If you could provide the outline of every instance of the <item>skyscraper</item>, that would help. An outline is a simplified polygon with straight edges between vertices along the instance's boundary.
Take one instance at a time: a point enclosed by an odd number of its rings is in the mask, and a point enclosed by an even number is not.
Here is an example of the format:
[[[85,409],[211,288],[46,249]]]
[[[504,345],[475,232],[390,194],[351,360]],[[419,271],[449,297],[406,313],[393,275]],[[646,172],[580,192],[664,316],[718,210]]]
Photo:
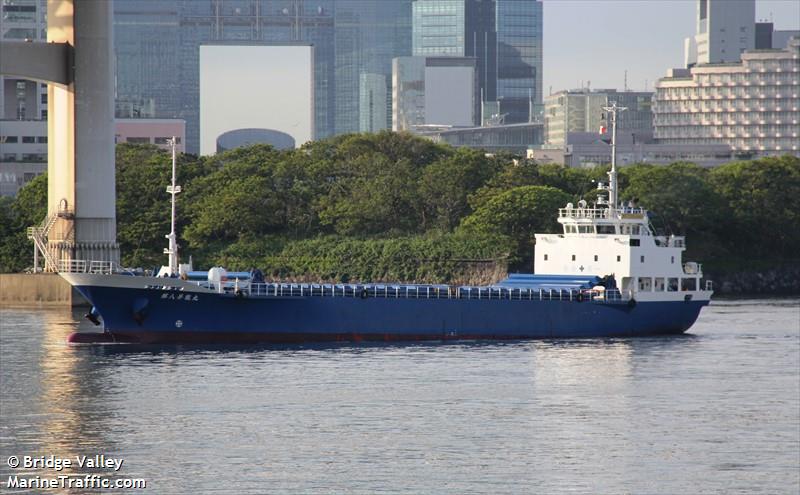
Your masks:
[[[720,63],[739,63],[742,51],[755,49],[755,0],[697,0],[696,19],[696,35],[685,40],[685,63],[687,67],[699,64]]]
[[[413,7],[413,54],[417,56],[449,56],[474,57],[477,61],[478,81],[483,101],[492,106],[496,102],[505,123],[528,122],[541,107],[542,91],[542,3],[538,0],[415,0]]]
[[[377,78],[366,74],[385,77],[385,94],[389,92],[392,57],[411,54],[411,0],[116,0],[114,20],[117,61],[117,116],[181,118],[186,120],[187,151],[199,152],[199,48],[200,44],[225,42],[310,43],[314,45],[315,137],[322,138],[340,133],[358,131],[362,120],[380,121],[380,115],[361,115],[371,109],[361,109],[361,83],[374,84]],[[269,98],[258,93],[258,88],[238,88],[232,80],[231,91],[250,91],[254,98]],[[385,107],[382,111],[382,129],[390,126],[388,112]],[[253,64],[270,64],[268,60],[253,60]]]
[[[497,96],[500,106],[500,112],[506,115],[504,120],[508,123],[515,123],[537,120],[542,112],[542,74],[543,20],[542,5],[541,1],[496,0],[497,60]]]
[[[393,57],[409,55],[411,50],[411,0],[334,0],[334,28],[335,46],[333,62],[335,66],[335,119],[333,133],[338,134],[350,132],[369,131],[373,132],[391,128],[390,98],[391,90],[391,66]]]

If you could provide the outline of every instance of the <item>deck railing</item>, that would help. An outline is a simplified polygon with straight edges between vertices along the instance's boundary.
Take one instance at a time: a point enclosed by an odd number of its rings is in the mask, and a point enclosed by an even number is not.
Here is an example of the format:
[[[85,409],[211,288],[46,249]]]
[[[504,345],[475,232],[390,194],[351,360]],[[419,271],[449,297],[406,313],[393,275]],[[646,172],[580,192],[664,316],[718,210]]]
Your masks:
[[[499,287],[474,287],[383,285],[321,284],[243,283],[233,285],[229,280],[223,288],[222,293],[244,297],[270,298],[316,297],[367,298],[436,299],[503,300],[546,300],[619,302],[626,300],[619,290],[612,289],[603,291],[587,289],[534,289]],[[198,285],[213,288],[208,283],[198,283]]]
[[[59,272],[66,273],[80,273],[103,274],[112,274],[120,271],[120,268],[114,263],[110,261],[67,260],[61,260],[59,263]]]
[[[559,208],[559,217],[564,218],[604,219],[615,218],[609,212],[608,208],[587,208],[574,207],[570,208]],[[646,214],[646,210],[642,208],[634,207],[617,208],[615,211],[619,218],[645,218]]]

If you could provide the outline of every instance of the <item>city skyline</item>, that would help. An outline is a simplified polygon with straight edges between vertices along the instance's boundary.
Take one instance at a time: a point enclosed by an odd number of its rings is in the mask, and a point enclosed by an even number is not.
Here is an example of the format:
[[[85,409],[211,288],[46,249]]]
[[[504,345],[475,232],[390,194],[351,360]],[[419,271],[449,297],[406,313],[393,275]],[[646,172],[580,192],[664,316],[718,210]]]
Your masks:
[[[684,58],[684,38],[694,34],[696,0],[543,0],[544,14],[544,52],[543,87],[545,97],[552,92],[577,88],[590,82],[592,88],[605,88],[624,89],[625,69],[627,73],[627,89],[652,91],[656,80],[665,76],[668,69],[682,67]],[[777,30],[800,29],[800,2],[793,0],[756,0],[756,21],[773,21]],[[574,14],[580,10],[580,17]]]

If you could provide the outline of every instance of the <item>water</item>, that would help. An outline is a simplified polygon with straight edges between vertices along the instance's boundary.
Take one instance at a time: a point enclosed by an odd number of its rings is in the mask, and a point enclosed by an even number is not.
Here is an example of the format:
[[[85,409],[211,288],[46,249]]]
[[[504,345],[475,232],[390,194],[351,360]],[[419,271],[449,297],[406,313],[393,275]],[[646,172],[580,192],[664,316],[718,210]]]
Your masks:
[[[114,346],[69,347],[63,339],[81,325],[80,314],[64,310],[0,310],[0,487],[5,487],[9,473],[50,476],[52,469],[9,470],[7,456],[101,454],[125,459],[117,477],[145,478],[148,493],[425,493],[448,494],[491,493],[798,493],[800,489],[800,300],[714,300],[688,335],[679,337],[478,344],[236,349],[142,348]]]

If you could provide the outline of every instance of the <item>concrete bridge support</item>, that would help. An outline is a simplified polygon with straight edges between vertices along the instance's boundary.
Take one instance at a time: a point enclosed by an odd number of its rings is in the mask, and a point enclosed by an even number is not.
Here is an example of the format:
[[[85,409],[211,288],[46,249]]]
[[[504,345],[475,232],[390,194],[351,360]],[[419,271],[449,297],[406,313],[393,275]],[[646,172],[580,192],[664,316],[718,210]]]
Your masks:
[[[48,247],[52,255],[60,260],[71,259],[97,260],[119,262],[119,249],[116,240],[114,128],[114,70],[112,1],[78,0],[48,0],[48,42],[67,43],[73,46],[73,81],[67,85],[49,84],[48,90],[48,214],[57,216],[58,220],[48,236]]]
[[[44,256],[46,270],[56,270],[60,262],[76,259],[119,262],[119,249],[116,239],[114,127],[114,102],[113,5],[111,0],[47,0],[47,47],[34,43],[6,42],[2,43],[3,56],[0,72],[48,82],[48,216],[40,226],[29,229],[29,236]]]

